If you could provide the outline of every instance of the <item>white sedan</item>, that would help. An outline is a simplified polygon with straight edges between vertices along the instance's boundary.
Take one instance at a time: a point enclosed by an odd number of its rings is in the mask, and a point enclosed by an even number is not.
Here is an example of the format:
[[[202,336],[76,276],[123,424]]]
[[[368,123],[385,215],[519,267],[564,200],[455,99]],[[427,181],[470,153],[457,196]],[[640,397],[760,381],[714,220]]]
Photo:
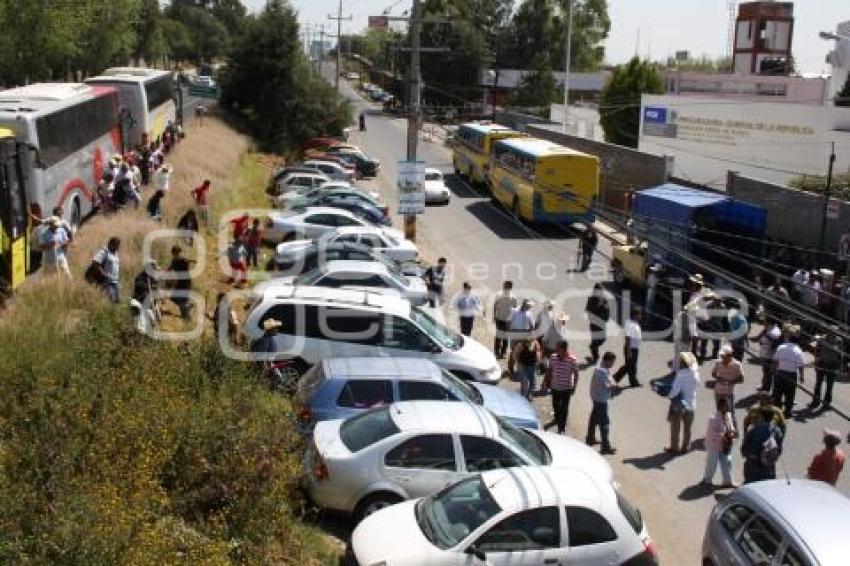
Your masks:
[[[578,466],[571,465],[563,467],[526,467],[488,471],[462,480],[431,496],[386,508],[366,518],[353,532],[347,555],[348,562],[364,566],[535,565],[561,565],[594,566],[605,564],[648,566],[658,564],[656,553],[639,511],[627,501],[612,482]]]
[[[359,244],[378,252],[397,262],[412,262],[416,260],[418,255],[417,245],[406,239],[400,231],[388,227],[359,225],[338,228],[323,235],[319,240],[319,244],[324,245],[335,243],[352,243]],[[275,256],[282,264],[288,261],[295,261],[303,255],[305,247],[309,247],[309,242],[297,241],[286,241],[277,246]]]
[[[450,200],[450,192],[444,181],[443,175],[439,170],[429,168],[425,170],[424,189],[426,203],[437,203],[448,204]]]
[[[307,469],[314,472],[308,479],[310,496],[321,507],[352,513],[360,519],[382,508],[404,500],[429,495],[466,476],[492,469],[534,465],[573,465],[604,481],[612,482],[613,473],[607,461],[584,443],[562,435],[518,428],[480,406],[464,403],[448,403],[441,401],[407,401],[393,404],[346,419],[319,422],[314,430],[314,441],[307,451]]]
[[[371,223],[347,211],[341,209],[328,207],[310,207],[302,211],[274,213],[270,214],[266,222],[264,237],[267,241],[276,242],[304,239],[315,239],[327,233],[342,227],[373,227]]]

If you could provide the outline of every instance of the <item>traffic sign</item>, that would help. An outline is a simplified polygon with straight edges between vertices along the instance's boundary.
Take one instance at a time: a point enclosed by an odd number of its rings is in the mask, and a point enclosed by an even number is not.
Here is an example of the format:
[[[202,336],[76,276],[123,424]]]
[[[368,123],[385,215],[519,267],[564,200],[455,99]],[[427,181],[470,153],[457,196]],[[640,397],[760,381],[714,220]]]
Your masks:
[[[838,252],[838,259],[843,261],[844,260],[850,260],[850,233],[842,235],[839,241]]]
[[[425,179],[425,161],[401,161],[398,162],[397,181],[399,192],[399,214],[406,215],[415,215],[425,213],[424,177]]]

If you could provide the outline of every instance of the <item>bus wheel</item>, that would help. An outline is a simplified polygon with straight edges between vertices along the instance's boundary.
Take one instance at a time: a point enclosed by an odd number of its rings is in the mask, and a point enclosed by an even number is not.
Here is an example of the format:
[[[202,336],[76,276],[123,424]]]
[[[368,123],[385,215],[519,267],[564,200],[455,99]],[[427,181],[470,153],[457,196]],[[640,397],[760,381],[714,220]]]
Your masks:
[[[72,205],[70,220],[69,222],[74,232],[78,232],[81,222],[81,211],[79,201],[78,199],[74,199]]]

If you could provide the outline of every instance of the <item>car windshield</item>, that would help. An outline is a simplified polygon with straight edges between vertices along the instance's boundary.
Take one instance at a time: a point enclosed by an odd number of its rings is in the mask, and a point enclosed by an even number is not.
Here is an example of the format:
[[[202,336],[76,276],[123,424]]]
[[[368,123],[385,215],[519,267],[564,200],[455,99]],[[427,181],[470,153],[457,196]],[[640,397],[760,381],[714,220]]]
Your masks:
[[[474,387],[468,383],[460,379],[450,372],[446,370],[441,370],[444,383],[458,399],[467,401],[479,405],[483,404],[483,398],[480,392]]]
[[[475,476],[459,482],[431,496],[425,497],[416,504],[415,511],[416,520],[424,536],[438,548],[447,549],[454,547],[487,521],[502,511],[480,476]]]
[[[294,285],[307,286],[314,285],[321,277],[325,273],[320,269],[315,269],[294,278],[293,283]]]
[[[344,421],[340,427],[340,438],[345,446],[353,453],[400,432],[398,428],[393,421],[390,414],[391,407],[382,407],[350,418]]]
[[[494,415],[499,425],[499,436],[516,450],[523,453],[536,465],[545,465],[551,463],[551,456],[545,444],[535,435],[527,430],[518,428],[501,418]]]
[[[437,321],[416,306],[411,309],[411,320],[422,328],[423,331],[445,348],[453,350],[457,350],[461,348],[463,344],[463,338],[459,335]]]

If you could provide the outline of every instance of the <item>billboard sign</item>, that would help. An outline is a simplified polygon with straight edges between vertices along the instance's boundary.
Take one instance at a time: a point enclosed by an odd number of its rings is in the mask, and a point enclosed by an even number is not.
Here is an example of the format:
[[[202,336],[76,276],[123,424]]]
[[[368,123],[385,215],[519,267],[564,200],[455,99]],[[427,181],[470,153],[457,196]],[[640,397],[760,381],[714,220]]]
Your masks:
[[[387,16],[368,16],[368,28],[387,28],[388,26],[389,20]]]
[[[419,161],[412,162],[404,161],[399,161],[397,169],[397,181],[399,193],[399,206],[398,213],[404,215],[416,215],[425,213],[425,195],[424,191],[425,171],[425,161]]]
[[[643,110],[643,134],[649,136],[675,138],[677,133],[677,127],[675,123],[675,112],[665,107],[653,106],[646,106]]]

